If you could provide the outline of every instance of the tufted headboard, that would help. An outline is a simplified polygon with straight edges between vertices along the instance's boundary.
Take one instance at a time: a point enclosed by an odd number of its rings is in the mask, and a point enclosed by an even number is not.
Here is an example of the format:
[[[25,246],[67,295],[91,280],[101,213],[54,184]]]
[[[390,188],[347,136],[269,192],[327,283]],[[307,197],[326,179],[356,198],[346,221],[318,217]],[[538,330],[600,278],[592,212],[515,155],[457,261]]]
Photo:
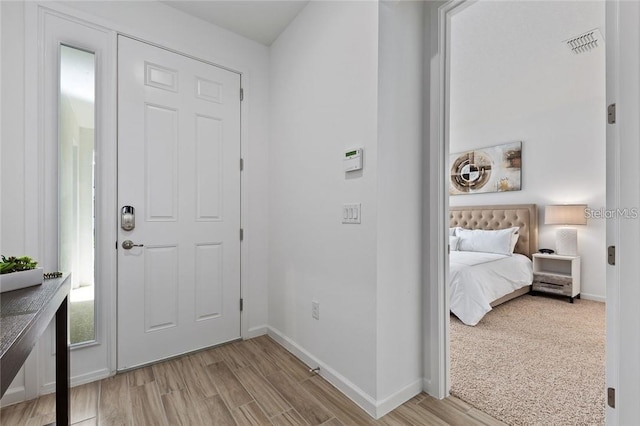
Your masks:
[[[458,226],[469,229],[480,229],[491,230],[502,229],[516,226],[520,227],[519,232],[520,236],[514,250],[515,253],[523,254],[529,257],[538,250],[538,232],[537,209],[536,204],[526,204],[524,205],[499,205],[477,206],[463,206],[450,207],[450,227],[454,227]]]

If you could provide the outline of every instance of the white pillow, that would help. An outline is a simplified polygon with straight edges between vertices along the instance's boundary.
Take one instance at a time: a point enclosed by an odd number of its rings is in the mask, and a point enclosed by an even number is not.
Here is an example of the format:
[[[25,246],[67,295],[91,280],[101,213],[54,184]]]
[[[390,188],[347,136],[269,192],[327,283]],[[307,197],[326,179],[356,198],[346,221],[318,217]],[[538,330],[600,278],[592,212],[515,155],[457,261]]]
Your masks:
[[[459,229],[455,232],[460,238],[458,249],[461,251],[468,251],[494,253],[508,255],[512,255],[512,236],[518,231],[518,227],[496,230],[477,230]]]
[[[456,236],[449,236],[449,242],[450,250],[453,251],[458,251],[459,241],[460,241],[460,237]]]
[[[515,247],[519,238],[519,234],[517,230],[516,232],[513,233],[511,239],[511,254],[513,254]]]
[[[449,230],[449,234],[450,238],[451,236],[455,236],[456,234],[457,227],[450,227]]]

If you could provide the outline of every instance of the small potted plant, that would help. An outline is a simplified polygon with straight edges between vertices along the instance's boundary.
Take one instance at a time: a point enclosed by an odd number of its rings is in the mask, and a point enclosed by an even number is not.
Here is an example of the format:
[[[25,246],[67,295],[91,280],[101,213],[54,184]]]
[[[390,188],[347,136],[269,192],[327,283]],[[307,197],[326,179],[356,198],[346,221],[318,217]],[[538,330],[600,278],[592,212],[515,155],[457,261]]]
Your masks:
[[[11,291],[43,283],[43,272],[42,268],[37,268],[37,262],[27,256],[17,257],[13,256],[7,257],[2,255],[0,265],[0,292]]]

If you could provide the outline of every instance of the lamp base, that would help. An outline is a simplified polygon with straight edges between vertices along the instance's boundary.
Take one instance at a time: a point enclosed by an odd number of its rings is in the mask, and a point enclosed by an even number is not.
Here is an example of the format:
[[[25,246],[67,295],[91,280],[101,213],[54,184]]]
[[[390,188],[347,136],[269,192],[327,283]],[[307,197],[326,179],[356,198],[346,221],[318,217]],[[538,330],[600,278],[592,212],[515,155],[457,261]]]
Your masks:
[[[573,228],[559,228],[556,232],[556,254],[561,255],[577,256],[577,229]]]

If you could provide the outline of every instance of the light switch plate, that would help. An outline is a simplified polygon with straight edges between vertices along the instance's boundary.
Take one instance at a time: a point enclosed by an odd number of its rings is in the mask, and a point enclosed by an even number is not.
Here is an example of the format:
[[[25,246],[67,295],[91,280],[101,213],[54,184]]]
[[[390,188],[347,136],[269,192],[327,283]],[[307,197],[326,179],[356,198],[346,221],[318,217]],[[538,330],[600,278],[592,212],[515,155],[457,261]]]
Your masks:
[[[342,224],[361,224],[361,204],[344,204],[342,211]]]

